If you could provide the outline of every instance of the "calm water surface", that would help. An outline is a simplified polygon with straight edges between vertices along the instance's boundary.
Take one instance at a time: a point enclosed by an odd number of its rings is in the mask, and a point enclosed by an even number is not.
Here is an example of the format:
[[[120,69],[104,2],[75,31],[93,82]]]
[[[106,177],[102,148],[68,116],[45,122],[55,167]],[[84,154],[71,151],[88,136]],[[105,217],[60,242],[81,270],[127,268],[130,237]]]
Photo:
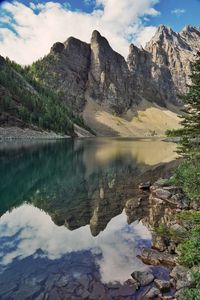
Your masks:
[[[98,139],[73,140],[39,143],[0,143],[0,299],[139,299],[143,299],[140,294],[133,293],[129,280],[133,271],[148,268],[136,257],[142,247],[151,246],[151,234],[149,225],[156,220],[151,208],[145,203],[133,211],[124,209],[128,202],[138,200],[138,182],[149,180],[153,180],[163,176],[171,169],[175,155],[176,145],[158,140],[116,139],[100,138]],[[164,269],[159,271],[161,277],[166,275]]]

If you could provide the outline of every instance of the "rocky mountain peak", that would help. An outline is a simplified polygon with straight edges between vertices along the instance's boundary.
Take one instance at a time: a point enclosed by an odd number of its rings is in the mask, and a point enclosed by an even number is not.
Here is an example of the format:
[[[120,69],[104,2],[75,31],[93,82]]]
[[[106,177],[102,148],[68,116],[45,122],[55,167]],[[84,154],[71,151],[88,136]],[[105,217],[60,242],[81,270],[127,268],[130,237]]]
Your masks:
[[[153,78],[157,77],[157,72],[162,72],[161,78],[163,79],[161,88],[166,87],[165,89],[168,95],[170,94],[170,98],[175,100],[171,101],[176,103],[177,95],[176,97],[177,92],[185,93],[187,89],[187,84],[191,83],[189,76],[191,72],[191,67],[193,60],[194,62],[196,52],[200,50],[200,32],[198,27],[187,26],[179,33],[175,32],[171,29],[162,25],[158,29],[155,35],[147,44],[145,50],[149,52],[152,56],[152,62],[159,67],[156,72],[152,69]]]
[[[181,32],[194,33],[192,32],[199,33],[200,31],[200,27],[196,26],[186,25],[188,26],[185,26]]]
[[[113,50],[106,38],[101,35],[97,30],[93,31],[90,45],[73,37],[68,38],[66,42],[62,43],[55,43],[52,47],[49,55],[37,64],[43,64],[42,69],[43,69],[42,80],[51,87],[64,92],[66,103],[76,111],[80,112],[83,111],[86,102],[91,99],[101,105],[107,107],[121,115],[134,105],[138,103],[143,99],[163,105],[170,103],[178,104],[177,96],[177,92],[185,92],[191,70],[191,65],[195,58],[195,54],[200,48],[200,28],[196,27],[188,26],[179,33],[175,32],[170,28],[160,24],[153,38],[149,41],[144,49],[139,48],[132,44],[130,46],[127,61],[118,53]],[[38,65],[38,73],[41,68]]]
[[[62,52],[64,49],[64,44],[59,42],[56,42],[51,48],[50,52],[55,54],[59,53],[63,53]]]
[[[165,44],[176,44],[177,46],[184,43],[181,41],[179,33],[174,32],[170,27],[167,27],[163,25],[160,25],[157,30],[155,34],[152,39],[148,42],[145,48],[151,47],[151,45],[156,44],[162,45]]]
[[[88,48],[89,45],[86,43],[74,37],[69,37],[64,43],[65,49],[72,48],[72,49],[84,47]]]
[[[91,40],[96,41],[101,39],[102,37],[99,31],[95,30],[92,32]]]
[[[91,42],[91,47],[90,70],[88,80],[88,84],[87,95],[94,100],[101,104],[107,105],[116,111],[116,112],[121,113],[129,107],[131,102],[131,98],[128,91],[131,88],[127,88],[129,78],[128,68],[127,64],[123,56],[113,50],[109,44],[106,38],[102,36],[98,31],[94,31],[92,35]]]
[[[92,34],[91,41],[91,48],[102,49],[103,52],[110,52],[111,50],[113,51],[107,39],[100,34],[97,30],[94,30]]]
[[[180,35],[182,39],[187,44],[192,46],[191,49],[197,51],[199,51],[200,46],[199,48],[200,31],[200,27],[188,26],[186,26],[180,33]]]

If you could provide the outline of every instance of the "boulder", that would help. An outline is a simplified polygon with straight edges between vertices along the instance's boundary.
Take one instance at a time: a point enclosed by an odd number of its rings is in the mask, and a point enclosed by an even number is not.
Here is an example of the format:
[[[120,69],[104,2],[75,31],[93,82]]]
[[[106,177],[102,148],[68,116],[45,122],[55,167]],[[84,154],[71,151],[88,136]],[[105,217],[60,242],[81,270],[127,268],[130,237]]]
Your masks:
[[[167,250],[169,242],[167,239],[161,236],[156,235],[154,234],[152,238],[152,247],[162,252],[166,250]]]
[[[174,238],[178,240],[183,238],[187,236],[187,230],[182,226],[176,223],[176,224],[170,226],[170,230],[173,234],[175,236]]]
[[[133,278],[134,279],[138,282],[140,286],[145,286],[152,282],[153,282],[154,278],[154,276],[152,272],[153,271],[147,270],[149,271],[134,271],[131,275]]]
[[[138,257],[145,263],[151,265],[160,265],[171,266],[175,266],[176,264],[176,255],[169,254],[169,253],[162,252],[156,251],[158,250],[148,248],[144,248],[142,251],[141,255]]]
[[[192,277],[191,270],[183,266],[179,266],[178,264],[171,272],[170,275],[173,279],[175,283],[176,289],[179,290],[183,288],[190,287],[192,287],[194,283]]]
[[[168,200],[172,195],[170,191],[169,193],[169,191],[164,189],[165,188],[157,188],[153,193],[153,195],[157,198],[164,200]]]
[[[176,205],[177,208],[181,209],[185,209],[189,208],[189,202],[187,198],[182,194],[178,193],[180,194],[176,194],[174,195],[169,199],[168,200],[169,203]]]
[[[163,280],[155,279],[154,282],[158,289],[163,292],[166,292],[170,290],[170,282],[165,280]]]

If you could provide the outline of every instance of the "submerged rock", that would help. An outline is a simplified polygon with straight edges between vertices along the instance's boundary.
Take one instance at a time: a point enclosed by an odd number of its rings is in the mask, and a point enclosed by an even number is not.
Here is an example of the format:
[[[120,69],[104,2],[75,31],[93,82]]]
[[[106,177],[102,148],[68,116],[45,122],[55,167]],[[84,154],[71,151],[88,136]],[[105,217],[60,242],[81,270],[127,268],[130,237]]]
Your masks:
[[[145,299],[153,299],[159,295],[160,294],[160,290],[158,288],[154,287],[153,287],[144,295],[145,297]]]
[[[137,281],[137,279],[136,281],[133,277],[132,279],[128,279],[128,280],[124,282],[125,286],[129,286],[130,287],[136,291],[138,289],[139,285]]]
[[[99,282],[94,282],[92,292],[90,295],[90,299],[95,299],[93,300],[100,299],[105,299],[105,292],[106,294],[105,288],[103,284]]]

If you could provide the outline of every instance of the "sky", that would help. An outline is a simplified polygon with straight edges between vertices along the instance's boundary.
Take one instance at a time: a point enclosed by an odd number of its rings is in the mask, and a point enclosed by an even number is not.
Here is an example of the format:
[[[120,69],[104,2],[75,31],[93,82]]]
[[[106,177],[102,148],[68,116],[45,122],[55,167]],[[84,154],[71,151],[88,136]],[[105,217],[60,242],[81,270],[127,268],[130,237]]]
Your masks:
[[[130,43],[133,43],[138,46],[145,46],[146,42],[150,40],[155,33],[158,26],[161,24],[171,27],[174,31],[179,31],[186,25],[200,26],[200,0],[69,0],[55,1],[57,0],[45,1],[36,0],[28,1],[24,0],[8,1],[0,1],[0,55],[7,56],[11,59],[23,65],[29,64],[47,54],[54,43],[58,41],[63,42],[69,37],[73,36],[86,42],[90,42],[91,35],[93,30],[97,30],[109,40],[111,46],[122,55],[127,57]]]

